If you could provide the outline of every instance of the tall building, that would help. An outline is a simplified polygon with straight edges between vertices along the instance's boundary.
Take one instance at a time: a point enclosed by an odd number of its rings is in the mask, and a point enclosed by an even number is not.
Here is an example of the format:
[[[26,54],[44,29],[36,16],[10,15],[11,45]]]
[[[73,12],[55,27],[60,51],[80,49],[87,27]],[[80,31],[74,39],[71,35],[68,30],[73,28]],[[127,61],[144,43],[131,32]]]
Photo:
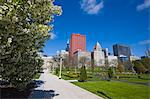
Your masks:
[[[131,56],[131,52],[130,47],[124,45],[116,44],[112,46],[114,47],[113,48],[114,56],[123,56],[121,55],[126,56],[128,57]]]
[[[115,44],[114,46],[113,44],[113,48],[114,56],[117,56],[120,61],[123,62],[130,60],[131,52],[130,47],[128,46],[123,45],[119,44]]]
[[[85,60],[84,59],[85,63],[86,68],[87,67],[91,65],[91,52],[83,51],[78,51],[74,53],[74,63],[77,67],[81,67],[82,65],[80,61],[81,61],[83,57]]]
[[[105,48],[103,49],[105,58],[107,58],[109,54],[108,49],[109,48]]]
[[[66,49],[65,49],[68,53],[69,51],[69,47],[70,49],[69,45],[69,41],[68,39]]]
[[[72,34],[71,36],[70,43],[69,56],[72,57],[73,57],[74,53],[77,51],[85,51],[86,49],[86,39],[85,35],[76,34]]]
[[[105,57],[104,52],[100,44],[99,45],[98,41],[94,47],[94,51],[92,53],[92,59],[94,63],[95,66],[104,66],[105,64]]]

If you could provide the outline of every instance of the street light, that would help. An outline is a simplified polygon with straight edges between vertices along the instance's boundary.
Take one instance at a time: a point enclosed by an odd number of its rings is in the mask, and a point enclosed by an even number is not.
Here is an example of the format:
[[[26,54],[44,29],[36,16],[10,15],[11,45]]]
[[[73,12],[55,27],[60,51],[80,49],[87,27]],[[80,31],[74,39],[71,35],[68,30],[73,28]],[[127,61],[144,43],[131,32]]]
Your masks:
[[[59,79],[61,79],[61,75],[62,67],[62,58],[60,54],[60,70],[59,75]]]

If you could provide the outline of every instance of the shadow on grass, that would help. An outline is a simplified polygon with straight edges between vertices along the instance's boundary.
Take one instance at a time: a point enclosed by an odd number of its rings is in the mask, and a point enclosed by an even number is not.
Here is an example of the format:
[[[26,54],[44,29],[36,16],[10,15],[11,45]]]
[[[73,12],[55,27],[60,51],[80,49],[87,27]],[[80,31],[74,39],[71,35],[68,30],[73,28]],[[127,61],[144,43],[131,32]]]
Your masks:
[[[111,97],[110,97],[103,92],[99,91],[96,92],[104,96],[109,99],[111,99]]]

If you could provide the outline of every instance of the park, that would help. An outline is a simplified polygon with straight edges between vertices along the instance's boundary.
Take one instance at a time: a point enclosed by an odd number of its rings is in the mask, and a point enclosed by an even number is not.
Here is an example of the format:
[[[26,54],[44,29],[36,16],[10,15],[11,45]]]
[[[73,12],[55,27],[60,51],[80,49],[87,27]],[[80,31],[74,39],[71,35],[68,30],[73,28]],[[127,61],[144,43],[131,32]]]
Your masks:
[[[150,30],[148,21],[149,17],[150,0],[143,0],[139,1],[133,0],[116,0],[115,2],[110,0],[70,0],[66,1],[62,0],[1,0],[0,3],[0,99],[150,99],[150,51],[149,47],[150,43],[149,36],[149,30]]]

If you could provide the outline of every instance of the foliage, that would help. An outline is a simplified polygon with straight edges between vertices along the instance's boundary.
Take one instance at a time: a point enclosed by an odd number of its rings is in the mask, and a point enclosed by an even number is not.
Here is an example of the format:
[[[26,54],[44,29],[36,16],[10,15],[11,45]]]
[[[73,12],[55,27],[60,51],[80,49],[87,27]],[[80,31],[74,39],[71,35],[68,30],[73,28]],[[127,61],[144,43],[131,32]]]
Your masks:
[[[91,64],[90,60],[86,57],[80,57],[79,62],[80,65],[83,66],[89,66]]]
[[[144,73],[145,73],[146,70],[143,64],[139,61],[135,61],[133,62],[135,71],[139,74]]]
[[[57,76],[59,73],[59,68],[58,67],[54,70],[56,70],[55,73]]]
[[[124,65],[123,63],[125,70],[126,71],[132,71],[133,64],[131,63],[133,62],[127,61],[125,63],[124,61]]]
[[[148,71],[150,74],[150,58],[145,58],[141,60],[140,61]]]
[[[87,75],[85,66],[82,66],[80,72],[80,77],[79,81],[83,82],[87,80]]]
[[[124,66],[119,60],[117,68],[120,73],[122,73],[124,70]]]
[[[40,73],[36,73],[36,76],[35,74],[34,79],[39,79],[39,78],[41,74]]]
[[[110,80],[113,76],[113,68],[111,66],[108,70],[108,76]]]
[[[43,63],[43,61],[38,54],[38,53],[44,45],[45,40],[47,40],[51,35],[47,32],[52,30],[53,26],[51,25],[48,26],[47,23],[49,23],[53,21],[53,19],[54,15],[58,14],[59,16],[61,13],[61,9],[60,7],[53,4],[53,0],[1,0],[0,3],[0,60],[1,64],[0,71],[3,80],[10,82],[10,84],[17,88],[24,89],[28,83],[32,82],[31,81],[34,77],[41,67]]]

